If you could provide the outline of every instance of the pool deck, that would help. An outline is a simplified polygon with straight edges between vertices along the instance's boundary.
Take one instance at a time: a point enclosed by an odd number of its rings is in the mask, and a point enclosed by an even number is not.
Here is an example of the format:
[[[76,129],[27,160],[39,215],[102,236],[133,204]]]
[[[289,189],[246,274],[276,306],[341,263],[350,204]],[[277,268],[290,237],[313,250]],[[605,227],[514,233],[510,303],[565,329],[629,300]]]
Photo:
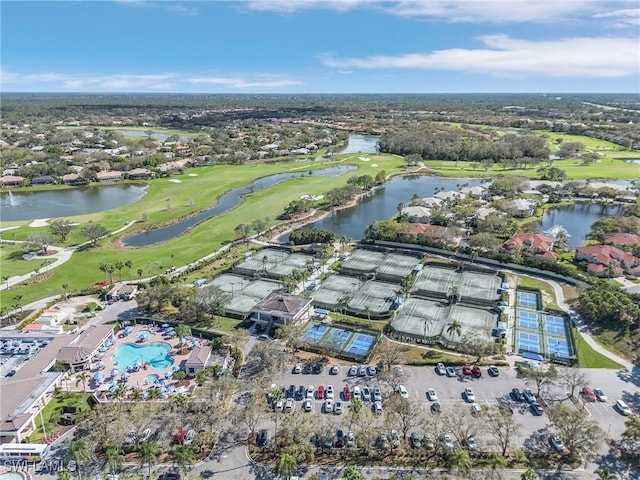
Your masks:
[[[138,371],[128,371],[129,376],[125,383],[129,386],[128,394],[137,387],[144,391],[152,387],[160,385],[146,384],[144,379],[152,374],[158,375],[159,379],[164,379],[165,373],[173,374],[176,367],[184,370],[184,365],[191,352],[191,348],[187,349],[184,354],[179,354],[176,347],[179,342],[179,337],[166,334],[159,326],[145,325],[136,325],[128,335],[124,336],[122,330],[117,333],[113,344],[99,361],[105,365],[100,369],[103,373],[105,379],[100,385],[93,379],[98,369],[94,367],[90,372],[91,377],[87,384],[87,391],[94,391],[99,401],[109,401],[113,399],[109,389],[113,379],[121,384],[121,375],[123,371],[112,358],[119,346],[128,343],[133,343],[141,346],[155,342],[164,342],[171,346],[170,356],[174,360],[173,364],[165,368],[154,368],[149,365],[139,367]],[[149,330],[154,332],[154,336],[148,338],[143,342],[138,342],[138,334],[143,330]],[[186,337],[185,342],[190,343],[197,342],[201,345],[209,344],[207,340],[193,337]],[[190,388],[176,387],[175,393],[187,393]],[[176,381],[169,378],[165,386],[175,386]],[[115,368],[119,373],[113,378],[109,375]],[[76,386],[77,373],[72,378],[71,385]],[[81,382],[77,385],[82,388]]]

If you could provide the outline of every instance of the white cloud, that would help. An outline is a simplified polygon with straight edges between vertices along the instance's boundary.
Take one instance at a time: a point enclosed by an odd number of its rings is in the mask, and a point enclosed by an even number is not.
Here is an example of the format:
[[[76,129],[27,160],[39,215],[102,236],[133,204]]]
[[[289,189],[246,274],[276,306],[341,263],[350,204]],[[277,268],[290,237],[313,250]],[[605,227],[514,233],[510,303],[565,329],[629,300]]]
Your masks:
[[[186,83],[199,84],[211,84],[227,86],[229,87],[242,89],[259,88],[280,88],[289,86],[300,85],[303,83],[295,79],[277,78],[267,78],[261,79],[260,77],[250,80],[240,77],[195,76],[186,79]]]
[[[116,2],[126,6],[145,8],[162,8],[170,12],[177,13],[181,15],[197,15],[197,9],[190,7],[188,7],[183,4],[161,0],[150,1],[148,0],[116,0]]]
[[[23,74],[12,72],[5,70],[0,70],[0,84],[3,86],[8,84],[33,86],[34,84],[49,85],[68,91],[139,91],[143,90],[160,91],[169,91],[179,89],[181,85],[189,84],[193,85],[200,84],[218,85],[232,89],[249,89],[262,88],[275,89],[303,84],[300,81],[275,75],[257,74],[242,76],[209,76],[189,74],[179,74],[170,72],[155,74],[71,74],[55,72],[43,72]]]
[[[480,73],[498,76],[523,76],[536,75],[548,77],[589,77],[593,78],[618,77],[636,75],[640,74],[640,46],[636,38],[586,37],[546,41],[533,41],[514,39],[504,35],[490,35],[479,38],[487,48],[475,49],[454,48],[424,53],[411,53],[394,56],[380,55],[358,58],[336,58],[331,55],[322,56],[324,65],[341,69],[348,68],[373,69],[411,69],[444,70]]]
[[[535,0],[360,0],[251,0],[246,2],[246,6],[251,10],[270,11],[278,13],[292,13],[305,10],[320,9],[339,11],[347,11],[359,8],[369,8],[399,16],[433,19],[457,23],[561,23],[580,17],[602,18],[597,13],[615,11],[624,12],[625,17],[638,17],[637,1],[633,0],[560,0],[553,1]]]

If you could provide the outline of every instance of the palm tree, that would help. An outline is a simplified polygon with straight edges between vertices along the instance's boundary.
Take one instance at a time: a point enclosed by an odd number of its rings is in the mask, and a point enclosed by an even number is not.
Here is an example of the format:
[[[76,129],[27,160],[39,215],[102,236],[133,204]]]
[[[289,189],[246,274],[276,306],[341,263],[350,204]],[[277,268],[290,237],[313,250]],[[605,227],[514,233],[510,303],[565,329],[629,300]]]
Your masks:
[[[482,465],[487,467],[494,471],[506,468],[507,464],[503,456],[496,453],[492,453],[492,454],[481,462]]]
[[[121,409],[121,405],[124,398],[128,389],[128,387],[126,383],[119,383],[113,393],[113,397],[117,400]]]
[[[86,394],[86,386],[88,379],[89,381],[90,375],[85,371],[80,372],[76,377],[76,386],[78,386],[81,382],[83,386],[83,390]]]
[[[109,468],[109,473],[113,474],[116,473],[118,468],[122,465],[124,460],[124,456],[119,445],[110,445],[105,450],[105,463]]]
[[[194,464],[195,460],[195,453],[191,445],[177,445],[174,450],[174,460],[179,469],[186,475],[189,468]]]
[[[188,401],[188,398],[183,394],[176,394],[172,396],[172,402],[176,409],[176,411],[180,411],[183,410]]]
[[[130,395],[130,399],[134,401],[138,401],[142,399],[143,397],[143,393],[142,389],[138,388],[134,388],[131,393]]]
[[[123,264],[128,268],[129,272],[129,279],[131,282],[131,270],[133,265],[133,261],[129,260],[128,260]]]
[[[180,324],[175,327],[175,331],[178,336],[180,340],[180,349],[182,350],[184,347],[184,338],[190,335],[191,335],[191,328],[188,326],[184,324]]]
[[[296,459],[293,455],[283,452],[282,451],[279,458],[277,468],[278,474],[282,477],[284,477],[289,480],[295,471],[297,467],[297,463]]]
[[[359,398],[354,398],[350,401],[349,408],[351,413],[350,417],[350,421],[348,429],[348,433],[350,433],[353,424],[355,419],[360,413],[364,405],[363,401]]]
[[[119,277],[119,281],[122,281],[121,271],[124,266],[124,262],[123,262],[120,260],[119,260],[115,262],[115,269],[119,270],[118,271]]]
[[[450,303],[450,304],[454,304],[458,301],[460,296],[459,287],[458,285],[451,285],[449,288],[447,297],[448,295]]]
[[[69,447],[69,454],[74,461],[76,465],[76,470],[78,479],[81,479],[82,471],[82,467],[86,461],[91,458],[91,452],[88,442],[83,438],[77,438],[70,442]]]
[[[144,272],[144,270],[143,269],[139,269],[138,268],[137,273],[139,277],[140,280],[142,276],[142,275]]]
[[[22,311],[22,308],[21,301],[23,297],[24,296],[20,294],[13,297],[13,301],[14,299],[16,302],[16,309]]]
[[[66,302],[67,298],[67,290],[69,286],[69,284],[67,283],[66,283],[62,284],[62,286],[64,299]]]
[[[618,476],[610,472],[609,467],[604,467],[600,469],[598,469],[594,472],[599,480],[618,480]]]
[[[147,399],[150,400],[159,400],[162,396],[162,392],[157,388],[151,388],[148,390],[148,394]]]
[[[447,468],[451,471],[456,470],[456,475],[460,478],[465,478],[469,472],[472,466],[471,461],[466,451],[460,449],[456,449],[447,457],[446,462]]]
[[[460,337],[462,333],[462,326],[460,322],[456,319],[454,319],[453,322],[449,323],[447,327],[446,332],[448,334],[453,338],[458,337]]]
[[[156,464],[158,456],[162,451],[161,446],[157,443],[152,441],[143,443],[142,446],[140,455],[141,467],[147,464],[148,466],[148,478],[151,478],[151,474],[152,466]]]
[[[6,282],[6,289],[10,288],[9,287],[8,280],[12,277],[9,275],[3,275],[2,278],[3,281]]]

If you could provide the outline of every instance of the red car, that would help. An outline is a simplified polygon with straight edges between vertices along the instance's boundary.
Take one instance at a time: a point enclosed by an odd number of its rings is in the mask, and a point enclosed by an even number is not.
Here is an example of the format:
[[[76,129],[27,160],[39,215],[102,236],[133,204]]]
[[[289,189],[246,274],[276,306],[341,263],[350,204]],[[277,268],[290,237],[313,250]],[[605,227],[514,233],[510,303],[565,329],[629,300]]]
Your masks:
[[[316,399],[325,399],[325,394],[326,394],[324,386],[320,385],[317,390],[316,393]]]
[[[472,376],[476,378],[481,378],[482,376],[482,372],[479,366],[478,365],[474,365],[472,369]]]
[[[581,391],[583,398],[587,401],[591,402],[595,402],[597,399],[596,395],[592,387],[584,387]]]
[[[343,390],[343,398],[345,401],[353,399],[352,398],[352,393],[350,390],[348,385],[345,385],[344,389]]]
[[[176,444],[183,444],[186,434],[186,430],[182,429],[180,429],[173,437],[173,442]]]
[[[471,366],[467,365],[464,365],[462,371],[463,369],[463,375],[466,376],[470,376],[472,375],[472,371]]]

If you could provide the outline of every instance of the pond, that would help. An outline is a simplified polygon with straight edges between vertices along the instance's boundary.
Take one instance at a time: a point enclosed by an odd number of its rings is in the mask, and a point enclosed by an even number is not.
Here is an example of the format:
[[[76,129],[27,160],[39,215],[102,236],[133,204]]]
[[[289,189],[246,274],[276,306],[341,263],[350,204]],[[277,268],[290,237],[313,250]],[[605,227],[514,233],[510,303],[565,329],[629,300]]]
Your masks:
[[[291,178],[311,175],[322,176],[336,176],[356,169],[358,167],[345,165],[304,172],[276,174],[258,179],[254,183],[233,189],[222,195],[215,206],[188,218],[170,225],[143,232],[127,238],[123,242],[125,246],[134,247],[142,247],[169,240],[183,233],[192,227],[214,216],[225,212],[241,204],[244,196],[249,194],[275,185]]]
[[[592,224],[600,218],[621,216],[625,207],[618,205],[609,205],[598,203],[576,203],[573,205],[561,206],[549,209],[545,213],[542,220],[542,230],[545,232],[551,232],[562,226],[568,233],[568,247],[575,248],[583,245],[590,231]]]
[[[369,153],[374,154],[379,152],[379,137],[375,136],[356,134],[350,134],[349,137],[347,146],[339,152],[340,154],[351,153]]]
[[[145,187],[137,185],[100,185],[61,190],[8,192],[2,195],[0,206],[1,221],[16,221],[63,217],[88,214],[120,207],[127,205],[141,198],[145,193]]]
[[[359,202],[352,207],[332,212],[323,219],[309,226],[317,229],[335,232],[336,238],[345,237],[357,240],[363,238],[368,225],[377,220],[388,220],[397,214],[397,207],[400,202],[408,205],[414,193],[423,198],[432,196],[435,192],[436,187],[443,187],[445,191],[450,190],[456,190],[457,186],[464,184],[470,187],[482,184],[482,179],[459,178],[455,179],[421,175],[423,176],[407,176],[399,177],[382,187],[376,188],[369,194],[363,196]],[[281,242],[288,243],[288,234],[280,238]]]
[[[126,136],[135,137],[149,137],[144,131],[130,130],[119,130],[119,132]],[[167,134],[157,133],[153,133],[150,137],[158,140],[163,141],[167,140],[171,136]],[[180,141],[184,142],[188,142],[188,137],[183,136],[179,136]],[[152,131],[154,129],[149,129]]]

